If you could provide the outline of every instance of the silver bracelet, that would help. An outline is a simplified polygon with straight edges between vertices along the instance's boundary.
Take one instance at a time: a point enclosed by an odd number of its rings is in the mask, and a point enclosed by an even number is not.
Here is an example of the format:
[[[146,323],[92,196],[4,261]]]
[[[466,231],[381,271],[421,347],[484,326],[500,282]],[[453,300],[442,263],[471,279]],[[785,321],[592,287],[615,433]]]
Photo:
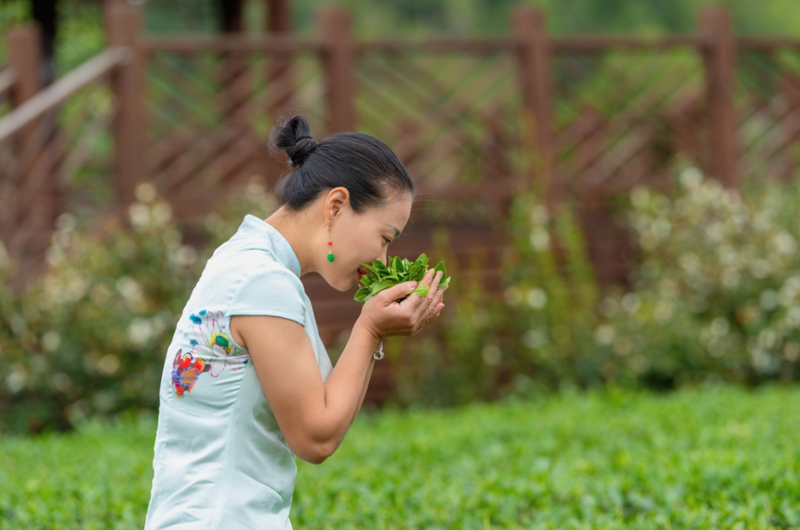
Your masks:
[[[383,350],[383,343],[381,338],[381,340],[378,349],[373,352],[373,358],[376,360],[382,360],[385,356],[385,354]]]

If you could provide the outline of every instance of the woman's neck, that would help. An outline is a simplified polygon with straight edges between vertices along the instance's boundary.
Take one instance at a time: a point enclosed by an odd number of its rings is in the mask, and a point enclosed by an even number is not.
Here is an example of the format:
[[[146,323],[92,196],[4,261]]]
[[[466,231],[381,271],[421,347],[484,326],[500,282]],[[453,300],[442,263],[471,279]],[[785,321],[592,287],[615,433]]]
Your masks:
[[[292,213],[285,206],[280,208],[264,220],[279,232],[288,242],[292,248],[300,264],[301,276],[317,270],[317,263],[312,258],[311,249],[317,246],[318,230],[313,228],[315,224],[309,217],[306,212],[300,213]]]

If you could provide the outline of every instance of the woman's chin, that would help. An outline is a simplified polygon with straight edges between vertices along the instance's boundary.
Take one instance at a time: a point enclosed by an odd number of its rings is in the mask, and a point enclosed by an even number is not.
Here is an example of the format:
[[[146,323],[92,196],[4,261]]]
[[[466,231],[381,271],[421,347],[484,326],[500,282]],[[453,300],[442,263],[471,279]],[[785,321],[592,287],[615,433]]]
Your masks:
[[[342,292],[346,292],[352,289],[356,283],[352,280],[341,280],[334,283],[328,283],[336,290]]]

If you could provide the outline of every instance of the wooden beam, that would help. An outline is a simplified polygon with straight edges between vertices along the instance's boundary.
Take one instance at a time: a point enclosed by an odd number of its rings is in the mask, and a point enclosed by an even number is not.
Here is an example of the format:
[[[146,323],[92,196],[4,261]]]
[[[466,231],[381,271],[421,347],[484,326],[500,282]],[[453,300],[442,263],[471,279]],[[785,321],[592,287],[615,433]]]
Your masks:
[[[212,52],[298,52],[305,51],[318,52],[322,51],[323,46],[321,41],[314,39],[306,39],[282,34],[278,35],[251,36],[247,35],[230,35],[215,37],[143,37],[140,42],[143,50],[150,54],[157,52],[166,52],[190,55]]]
[[[110,73],[114,68],[127,62],[131,56],[128,49],[121,47],[114,47],[108,49],[80,66],[50,86],[42,90],[23,105],[11,112],[0,121],[0,143],[4,142],[48,111],[63,103],[70,96],[88,84]]]

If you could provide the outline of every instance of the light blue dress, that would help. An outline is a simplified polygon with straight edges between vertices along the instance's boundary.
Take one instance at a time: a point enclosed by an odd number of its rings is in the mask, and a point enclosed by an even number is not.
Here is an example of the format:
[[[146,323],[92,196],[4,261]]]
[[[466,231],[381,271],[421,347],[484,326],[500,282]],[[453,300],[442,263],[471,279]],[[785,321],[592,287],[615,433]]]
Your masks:
[[[231,315],[270,315],[290,319],[303,325],[312,345],[324,382],[332,371],[331,362],[319,336],[311,304],[300,281],[300,264],[290,244],[274,227],[252,215],[246,215],[236,234],[216,250],[206,266],[183,311],[165,360],[160,389],[160,406],[153,465],[154,476],[145,530],[173,528],[186,530],[291,529],[289,515],[296,475],[295,457],[282,435],[264,394],[248,351],[235,343],[229,332]]]

